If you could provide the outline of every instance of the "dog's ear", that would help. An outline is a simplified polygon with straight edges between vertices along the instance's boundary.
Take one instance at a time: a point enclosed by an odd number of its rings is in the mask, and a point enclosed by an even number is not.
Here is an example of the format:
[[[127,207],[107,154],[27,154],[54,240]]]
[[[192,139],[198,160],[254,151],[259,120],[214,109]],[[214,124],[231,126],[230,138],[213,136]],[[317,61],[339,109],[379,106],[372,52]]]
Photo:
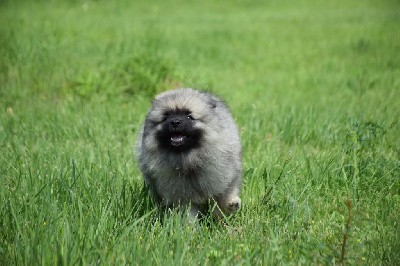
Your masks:
[[[156,98],[154,98],[153,100],[152,98],[151,105],[154,106],[155,106],[156,103],[160,101]]]
[[[224,101],[223,101],[218,98],[213,94],[209,92],[205,91],[201,91],[199,92],[205,96],[204,98],[207,102],[209,106],[213,109],[214,109],[219,106],[225,106],[225,105]]]
[[[213,109],[217,107],[218,106],[218,102],[219,102],[217,99],[213,98],[211,99],[210,99],[209,103],[210,105]]]
[[[220,99],[216,98],[213,94],[207,93],[208,95],[208,99],[207,97],[208,103],[211,107],[213,109],[221,105],[221,103],[223,104]]]

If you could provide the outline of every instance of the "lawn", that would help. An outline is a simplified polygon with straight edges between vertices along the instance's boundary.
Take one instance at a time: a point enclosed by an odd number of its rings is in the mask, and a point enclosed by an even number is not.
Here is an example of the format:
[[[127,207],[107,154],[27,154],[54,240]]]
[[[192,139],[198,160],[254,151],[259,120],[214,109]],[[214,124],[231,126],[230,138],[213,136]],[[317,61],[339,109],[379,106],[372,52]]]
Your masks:
[[[0,8],[0,265],[88,265],[210,265],[333,264],[400,265],[400,4],[396,0],[369,1],[345,0],[329,1],[306,0],[296,1],[77,1],[22,1],[2,0]],[[161,217],[143,189],[143,182],[133,152],[137,134],[155,93],[178,87],[191,87],[213,92],[226,100],[240,128],[243,148],[243,172],[242,210],[222,223],[207,218],[194,227],[183,220],[182,215],[175,210]]]

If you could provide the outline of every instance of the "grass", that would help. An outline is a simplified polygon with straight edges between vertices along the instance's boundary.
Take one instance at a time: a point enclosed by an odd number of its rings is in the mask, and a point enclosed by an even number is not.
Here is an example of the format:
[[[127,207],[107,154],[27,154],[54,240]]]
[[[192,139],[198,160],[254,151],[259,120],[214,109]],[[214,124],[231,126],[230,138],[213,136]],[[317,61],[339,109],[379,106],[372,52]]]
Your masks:
[[[0,264],[103,264],[154,264],[158,265],[205,264],[400,264],[400,108],[400,35],[396,34],[400,25],[400,6],[397,1],[269,1],[193,2],[172,0],[163,2],[101,1],[5,1],[0,2],[0,164]],[[235,216],[227,219],[228,227],[212,221],[201,223],[194,229],[186,224],[176,211],[159,219],[154,206],[142,189],[142,179],[133,155],[133,147],[138,129],[143,121],[152,97],[159,92],[174,87],[193,87],[213,91],[227,100],[240,128],[243,147],[244,188],[242,193],[243,209]]]

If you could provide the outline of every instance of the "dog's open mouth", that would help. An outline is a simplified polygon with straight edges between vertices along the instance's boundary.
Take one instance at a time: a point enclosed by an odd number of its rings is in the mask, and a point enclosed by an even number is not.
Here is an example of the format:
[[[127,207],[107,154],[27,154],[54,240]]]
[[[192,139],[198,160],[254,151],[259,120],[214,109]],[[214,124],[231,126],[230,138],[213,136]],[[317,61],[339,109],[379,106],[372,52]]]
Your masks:
[[[177,147],[183,145],[185,143],[187,136],[183,135],[185,134],[179,133],[173,133],[171,136],[170,140],[172,145]]]

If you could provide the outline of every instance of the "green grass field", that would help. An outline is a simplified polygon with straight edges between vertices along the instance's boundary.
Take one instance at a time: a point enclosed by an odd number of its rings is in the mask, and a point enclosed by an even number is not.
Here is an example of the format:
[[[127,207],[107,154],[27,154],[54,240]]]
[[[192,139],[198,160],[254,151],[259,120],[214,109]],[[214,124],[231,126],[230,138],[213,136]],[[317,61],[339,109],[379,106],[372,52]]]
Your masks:
[[[147,265],[220,265],[333,264],[400,265],[400,4],[397,0],[367,1],[320,1],[314,0],[288,1],[10,1],[3,0],[0,6],[0,265]],[[133,149],[137,132],[156,93],[178,87],[190,87],[212,91],[227,101],[241,130],[243,149],[244,186],[242,193],[243,208],[236,216],[227,218],[227,225],[214,221],[204,221],[192,229],[175,210],[161,219],[143,189],[142,179],[134,158]]]

